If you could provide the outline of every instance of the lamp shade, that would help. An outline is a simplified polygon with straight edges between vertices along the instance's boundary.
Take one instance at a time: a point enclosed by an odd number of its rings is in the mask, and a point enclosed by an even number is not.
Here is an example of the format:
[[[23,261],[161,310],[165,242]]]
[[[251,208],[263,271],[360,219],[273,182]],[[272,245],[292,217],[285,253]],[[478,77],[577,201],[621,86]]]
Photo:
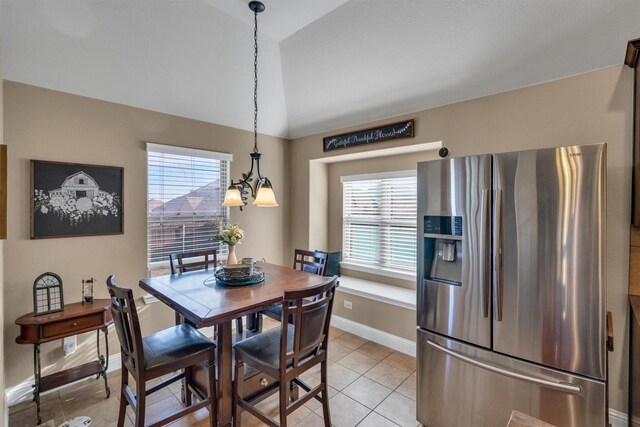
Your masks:
[[[226,190],[224,201],[222,205],[225,206],[244,206],[244,202],[242,200],[242,196],[239,189],[235,186],[231,186]]]
[[[252,204],[256,206],[263,207],[275,207],[279,205],[276,201],[275,196],[269,180],[264,178],[262,182],[258,185],[258,189],[254,200]]]

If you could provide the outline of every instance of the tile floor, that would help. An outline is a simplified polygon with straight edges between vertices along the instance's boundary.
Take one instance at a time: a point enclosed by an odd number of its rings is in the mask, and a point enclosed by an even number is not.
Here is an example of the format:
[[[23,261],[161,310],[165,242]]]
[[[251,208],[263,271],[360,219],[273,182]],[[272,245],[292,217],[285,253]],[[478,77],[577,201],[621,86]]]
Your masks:
[[[332,327],[330,335],[329,354],[329,390],[332,424],[337,427],[418,426],[415,416],[416,366],[414,358],[354,335]],[[43,396],[41,408],[45,427],[58,427],[64,420],[83,415],[91,417],[93,427],[115,427],[118,414],[120,370],[108,374],[112,392],[111,398],[105,400],[103,379],[85,381]],[[176,410],[180,405],[180,383],[175,384],[150,396],[147,403],[147,423],[151,423]],[[289,426],[324,426],[320,402],[312,400],[287,417]],[[10,408],[9,423],[10,427],[35,426],[35,403],[25,402]],[[189,426],[208,427],[208,412],[203,409],[169,425],[173,427]],[[278,404],[277,394],[259,404],[260,408],[271,416],[277,417]],[[313,386],[319,383],[319,366],[303,374],[302,379]],[[242,426],[259,426],[264,424],[246,412],[242,416]],[[128,411],[130,418],[124,425],[132,426],[132,412]],[[270,323],[265,319],[265,328],[274,327],[277,323]]]

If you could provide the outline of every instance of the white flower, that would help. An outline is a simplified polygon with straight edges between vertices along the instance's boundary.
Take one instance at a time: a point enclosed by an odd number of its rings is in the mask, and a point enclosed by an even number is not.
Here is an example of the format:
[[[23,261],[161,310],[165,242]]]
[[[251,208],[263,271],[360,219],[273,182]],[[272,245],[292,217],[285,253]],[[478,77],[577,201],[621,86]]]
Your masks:
[[[76,204],[76,199],[68,199],[67,202],[68,205],[73,206]]]
[[[58,196],[55,196],[51,198],[50,202],[51,206],[55,207],[59,207],[64,203],[64,199],[62,197]]]
[[[49,210],[46,206],[42,206],[41,208],[41,212],[45,214],[49,212]]]
[[[102,210],[102,214],[105,216],[107,216],[109,213],[109,211],[107,210]]]
[[[86,197],[82,197],[77,200],[75,207],[76,206],[77,210],[81,212],[85,212],[91,210],[93,206],[93,205],[92,201],[88,198]]]

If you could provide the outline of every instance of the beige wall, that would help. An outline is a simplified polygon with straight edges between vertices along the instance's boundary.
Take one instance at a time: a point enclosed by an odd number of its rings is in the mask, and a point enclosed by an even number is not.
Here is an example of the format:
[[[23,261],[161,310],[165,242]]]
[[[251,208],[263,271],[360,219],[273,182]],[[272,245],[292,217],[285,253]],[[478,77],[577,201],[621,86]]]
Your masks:
[[[632,71],[623,67],[613,67],[556,81],[460,103],[418,112],[381,122],[369,123],[347,129],[296,139],[291,144],[290,161],[292,182],[291,199],[297,202],[291,208],[291,235],[288,253],[295,247],[307,247],[316,224],[310,227],[309,196],[309,161],[338,154],[337,151],[322,153],[322,138],[328,135],[408,118],[416,118],[416,138],[344,150],[344,154],[374,149],[437,141],[441,141],[456,156],[557,146],[608,142],[608,203],[607,238],[608,276],[607,308],[613,312],[616,349],[610,356],[610,406],[617,410],[626,411],[628,373],[627,288],[632,152]],[[414,336],[415,318],[380,309],[374,303],[362,299],[352,311],[337,309],[335,313],[355,321],[360,321],[388,332],[407,337]],[[332,187],[327,215],[331,223],[326,238],[332,250],[340,247],[335,224],[340,213],[339,204],[335,202],[336,190],[335,175],[329,183]],[[387,158],[385,168],[404,168],[406,163]],[[375,310],[376,318],[368,317]]]
[[[2,403],[0,406],[0,424],[4,425],[8,425],[8,419],[4,418],[9,416],[4,411],[5,370],[6,371],[4,363],[4,319],[2,315],[0,315],[0,389],[3,393],[2,398]],[[3,293],[4,295],[4,241],[0,239],[0,310],[5,311]],[[2,85],[0,84],[0,144],[3,144],[3,127],[3,104],[4,94]],[[0,82],[2,81],[2,56],[0,50]]]
[[[32,378],[32,347],[13,342],[19,331],[13,321],[22,314],[32,311],[32,283],[41,272],[50,271],[60,274],[64,282],[65,302],[78,302],[81,296],[80,279],[93,276],[102,284],[109,274],[115,274],[120,285],[133,288],[139,296],[138,280],[146,276],[146,162],[145,141],[232,153],[234,157],[230,176],[238,176],[249,167],[249,154],[254,136],[249,132],[10,82],[5,82],[5,141],[9,147],[9,235],[5,245],[6,275],[4,321],[6,382],[9,387]],[[30,159],[60,161],[121,166],[125,169],[124,211],[125,231],[123,235],[30,240],[29,200],[30,188]],[[262,209],[250,206],[242,212],[234,208],[231,212],[231,220],[245,229],[247,237],[237,249],[237,255],[264,258],[275,263],[282,263],[288,211],[282,208]],[[259,145],[265,155],[262,170],[272,180],[280,206],[289,206],[285,183],[288,141],[271,137],[261,137]],[[50,370],[94,358],[94,334],[82,336],[78,351],[65,359],[59,341],[44,345],[44,364]],[[173,321],[173,314],[160,303],[140,307],[144,334],[169,326]],[[106,286],[97,286],[96,297],[107,297]],[[112,354],[120,349],[112,332]]]

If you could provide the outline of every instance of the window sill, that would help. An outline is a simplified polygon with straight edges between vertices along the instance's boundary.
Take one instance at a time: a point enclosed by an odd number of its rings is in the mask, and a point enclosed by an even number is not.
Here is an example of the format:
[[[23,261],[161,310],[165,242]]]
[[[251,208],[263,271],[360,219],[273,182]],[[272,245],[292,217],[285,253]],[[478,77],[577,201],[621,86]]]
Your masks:
[[[408,273],[376,268],[351,263],[347,262],[341,262],[340,264],[341,268],[383,276],[387,277],[416,282],[416,277],[415,273]]]
[[[414,290],[372,281],[364,280],[346,276],[341,276],[339,280],[340,285],[337,289],[338,292],[342,292],[366,298],[416,311],[416,291]]]

